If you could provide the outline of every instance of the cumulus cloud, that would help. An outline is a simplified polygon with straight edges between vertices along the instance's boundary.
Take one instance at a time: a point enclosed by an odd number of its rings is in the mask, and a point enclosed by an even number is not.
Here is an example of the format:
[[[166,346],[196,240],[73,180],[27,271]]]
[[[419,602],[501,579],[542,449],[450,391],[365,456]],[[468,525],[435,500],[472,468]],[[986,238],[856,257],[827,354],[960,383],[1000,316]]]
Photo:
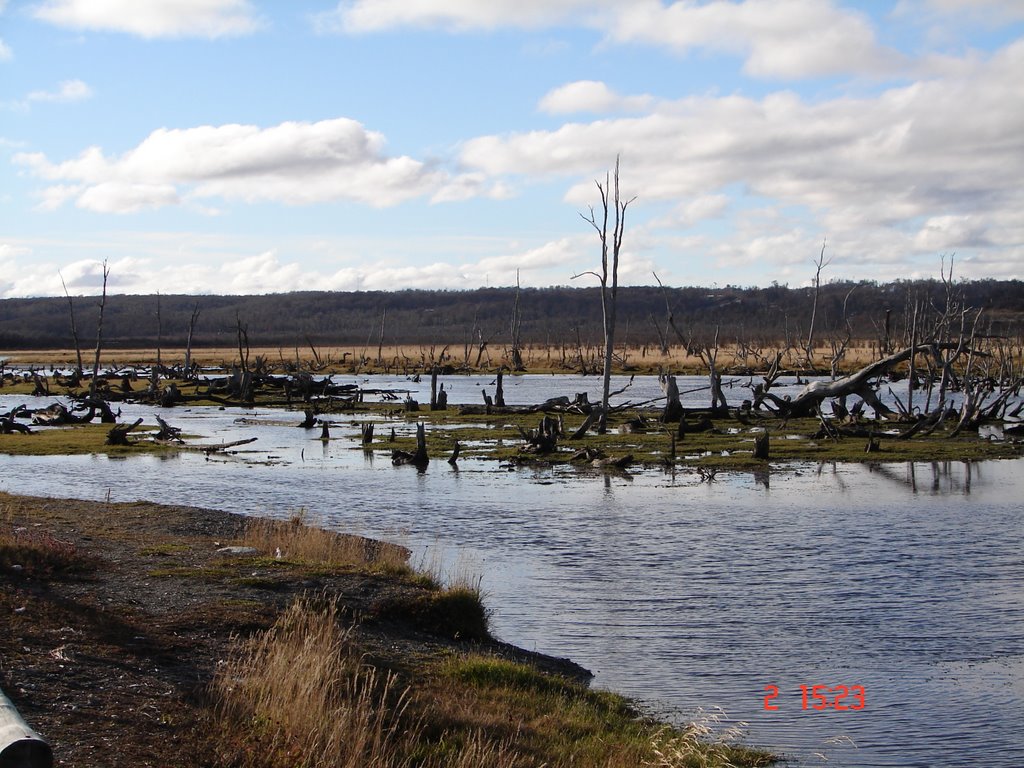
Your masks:
[[[28,102],[50,102],[63,103],[87,100],[93,96],[93,92],[89,85],[78,79],[61,81],[56,91],[34,91],[28,94],[27,98]]]
[[[61,275],[73,294],[96,295],[102,290],[102,258],[108,258],[110,271],[109,292],[131,294],[173,293],[192,294],[224,293],[244,295],[309,290],[390,290],[410,288],[468,289],[484,286],[516,285],[517,277],[523,287],[569,284],[572,275],[593,267],[600,254],[594,235],[589,234],[526,245],[479,243],[461,257],[444,255],[416,265],[406,263],[403,256],[412,248],[451,254],[461,246],[453,241],[428,242],[421,236],[413,234],[414,244],[402,239],[382,247],[379,240],[354,247],[350,239],[312,243],[300,238],[267,247],[252,244],[260,238],[181,233],[121,233],[113,233],[95,242],[78,238],[72,243],[51,239],[35,248],[18,243],[0,244],[0,265],[8,282],[0,281],[0,298],[63,294]],[[650,282],[650,262],[625,253],[620,271],[624,285],[632,273],[640,283]],[[303,256],[311,251],[325,249],[331,253],[316,266]]]
[[[34,9],[34,15],[40,19],[56,25],[73,29],[122,32],[150,39],[155,38],[204,37],[213,38],[250,34],[260,27],[260,22],[249,0],[129,0],[47,0]]]
[[[600,8],[613,6],[616,0],[489,0],[485,2],[468,2],[462,0],[358,0],[354,2],[343,0],[334,10],[317,16],[316,23],[320,31],[359,33],[380,31],[397,27],[413,26],[446,29],[456,31],[476,29],[492,29],[504,26],[527,28],[545,27],[578,17],[589,18]]]
[[[600,81],[584,80],[569,83],[549,91],[539,102],[538,109],[549,114],[632,112],[645,111],[653,102],[653,97],[646,95],[623,97]]]
[[[438,28],[456,32],[504,27],[533,28],[570,24],[590,28],[612,43],[657,45],[684,54],[699,48],[744,57],[746,73],[761,77],[817,77],[845,73],[886,73],[903,62],[898,53],[879,44],[867,16],[856,10],[841,7],[831,0],[679,0],[667,4],[659,0],[634,0],[628,4],[611,0],[498,0],[473,3],[462,0],[360,0],[340,3],[334,11],[316,16],[317,27],[324,32],[367,33],[402,27]]]
[[[920,19],[923,15],[932,20],[941,15],[960,17],[987,24],[997,24],[1010,21],[1018,21],[1024,19],[1024,6],[1017,0],[901,0],[896,6],[894,13]]]
[[[463,145],[461,163],[491,175],[573,176],[581,180],[566,193],[573,204],[593,203],[593,181],[622,153],[624,194],[639,194],[642,200],[686,199],[719,193],[731,185],[742,185],[749,193],[787,205],[802,206],[822,214],[859,211],[860,220],[887,226],[913,226],[914,217],[952,215],[1013,206],[1024,167],[1024,115],[1019,108],[1019,72],[1024,70],[1024,41],[1015,43],[960,75],[890,89],[871,99],[845,97],[814,103],[784,91],[757,100],[740,96],[691,98],[659,104],[649,115],[564,125],[556,130],[480,137]]]
[[[776,78],[803,78],[848,73],[886,73],[901,62],[899,54],[880,45],[867,18],[855,10],[839,7],[829,0],[746,0],[739,2],[720,0],[699,4],[685,0],[665,5],[659,0],[642,0],[619,8],[605,29],[609,38],[617,42],[655,44],[683,53],[699,48],[735,54],[745,57],[745,71],[752,76]]]
[[[346,199],[384,208],[435,191],[448,177],[409,157],[386,157],[383,136],[350,119],[340,118],[313,123],[289,122],[267,128],[239,124],[156,130],[135,148],[119,156],[107,156],[100,147],[90,147],[75,158],[54,164],[42,153],[18,153],[13,160],[40,178],[58,183],[44,189],[42,208],[55,208],[70,197],[81,208],[108,213],[125,213],[177,204],[187,200],[211,198],[252,202],[272,201],[295,205]]]

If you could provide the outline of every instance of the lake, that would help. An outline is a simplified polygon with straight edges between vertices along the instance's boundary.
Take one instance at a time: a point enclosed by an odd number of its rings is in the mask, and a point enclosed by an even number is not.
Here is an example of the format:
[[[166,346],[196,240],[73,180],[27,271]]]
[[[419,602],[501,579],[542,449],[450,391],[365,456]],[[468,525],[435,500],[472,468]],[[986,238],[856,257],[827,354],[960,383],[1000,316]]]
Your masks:
[[[726,726],[745,722],[745,741],[783,754],[799,765],[890,766],[1024,765],[1024,534],[1024,462],[777,466],[765,473],[720,472],[708,483],[692,470],[609,475],[566,467],[512,470],[487,461],[462,460],[457,471],[437,460],[424,472],[392,467],[387,456],[367,457],[358,447],[358,423],[336,415],[330,443],[294,426],[302,419],[295,412],[180,408],[160,413],[175,425],[210,442],[259,437],[235,456],[211,458],[185,452],[172,458],[2,457],[1,489],[15,493],[193,504],[249,514],[281,516],[305,507],[330,526],[408,544],[422,561],[436,561],[449,571],[479,573],[498,637],[533,650],[571,658],[595,672],[595,684],[638,697],[650,712],[676,719],[711,717]],[[586,389],[596,401],[596,378],[539,376],[506,378],[506,401],[525,404]],[[481,387],[493,394],[490,377],[449,377],[450,402],[482,402]],[[651,377],[638,377],[622,396],[637,402],[659,394]],[[374,377],[369,386],[414,389],[419,398],[428,385]],[[815,710],[814,692],[852,708]],[[154,413],[149,407],[124,406],[125,420]],[[683,396],[686,404],[706,404],[706,391]],[[681,390],[697,389],[704,381],[679,379]],[[27,400],[2,396],[0,411]]]

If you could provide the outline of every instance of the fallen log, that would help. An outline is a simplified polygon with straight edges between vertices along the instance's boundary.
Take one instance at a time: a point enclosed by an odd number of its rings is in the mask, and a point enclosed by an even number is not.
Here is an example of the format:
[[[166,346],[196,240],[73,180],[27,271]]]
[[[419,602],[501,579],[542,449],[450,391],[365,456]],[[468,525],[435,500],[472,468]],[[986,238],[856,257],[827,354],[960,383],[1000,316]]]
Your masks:
[[[871,380],[887,373],[896,366],[907,361],[915,355],[930,353],[938,349],[956,349],[958,343],[922,344],[906,348],[887,357],[869,364],[854,373],[830,382],[820,381],[810,382],[793,400],[785,400],[764,389],[756,390],[754,408],[758,407],[766,400],[772,402],[778,409],[781,416],[787,418],[810,416],[814,414],[825,400],[857,394],[881,416],[890,416],[894,412],[882,403],[877,396]]]
[[[131,425],[121,424],[116,425],[108,432],[105,444],[111,446],[123,446],[130,445],[128,438],[128,434],[142,424],[144,418],[140,417]]]

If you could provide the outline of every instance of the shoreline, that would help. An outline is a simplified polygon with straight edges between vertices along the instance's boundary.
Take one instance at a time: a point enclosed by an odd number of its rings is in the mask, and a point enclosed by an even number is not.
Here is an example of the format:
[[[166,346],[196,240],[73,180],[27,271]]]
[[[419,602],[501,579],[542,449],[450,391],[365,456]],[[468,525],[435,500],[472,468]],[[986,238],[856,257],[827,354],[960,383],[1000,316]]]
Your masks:
[[[563,689],[573,697],[610,697],[633,712],[629,729],[640,728],[647,743],[664,726],[644,720],[624,699],[580,686],[590,674],[574,662],[528,651],[494,639],[470,619],[434,608],[450,590],[396,564],[332,567],[261,552],[226,555],[216,550],[247,539],[246,529],[255,518],[214,510],[143,502],[111,503],[0,494],[0,531],[21,529],[48,552],[74,560],[67,569],[41,560],[13,568],[11,541],[0,536],[0,612],[10,618],[8,631],[0,634],[0,686],[31,726],[53,745],[56,765],[185,765],[196,754],[224,750],[222,733],[213,745],[215,710],[209,685],[239,639],[270,630],[279,616],[304,595],[329,596],[361,657],[399,677],[411,690],[436,686],[435,672],[463,657],[514,666],[539,686]],[[637,744],[628,744],[623,732],[596,734],[613,749],[636,756]],[[746,765],[767,765],[767,754],[743,749],[728,758]],[[352,537],[363,551],[397,550],[396,546]],[[474,683],[459,687],[457,697],[475,696]],[[202,765],[242,765],[224,757]]]

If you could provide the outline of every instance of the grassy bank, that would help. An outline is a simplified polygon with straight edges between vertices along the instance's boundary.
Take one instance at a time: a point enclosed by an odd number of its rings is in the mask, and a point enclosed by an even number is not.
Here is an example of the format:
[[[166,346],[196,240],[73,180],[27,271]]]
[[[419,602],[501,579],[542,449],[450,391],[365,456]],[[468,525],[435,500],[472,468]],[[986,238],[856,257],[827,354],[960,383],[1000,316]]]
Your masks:
[[[643,718],[629,701],[609,692],[589,690],[575,665],[512,648],[489,638],[486,609],[473,583],[439,584],[436,575],[413,570],[403,547],[321,530],[301,516],[281,521],[243,518],[204,510],[142,503],[114,504],[5,495],[0,495],[0,684],[29,722],[52,742],[58,764],[161,766],[191,764],[216,768],[298,766],[520,767],[561,766],[752,766],[769,764],[769,755],[721,742],[704,724],[677,729]]]

